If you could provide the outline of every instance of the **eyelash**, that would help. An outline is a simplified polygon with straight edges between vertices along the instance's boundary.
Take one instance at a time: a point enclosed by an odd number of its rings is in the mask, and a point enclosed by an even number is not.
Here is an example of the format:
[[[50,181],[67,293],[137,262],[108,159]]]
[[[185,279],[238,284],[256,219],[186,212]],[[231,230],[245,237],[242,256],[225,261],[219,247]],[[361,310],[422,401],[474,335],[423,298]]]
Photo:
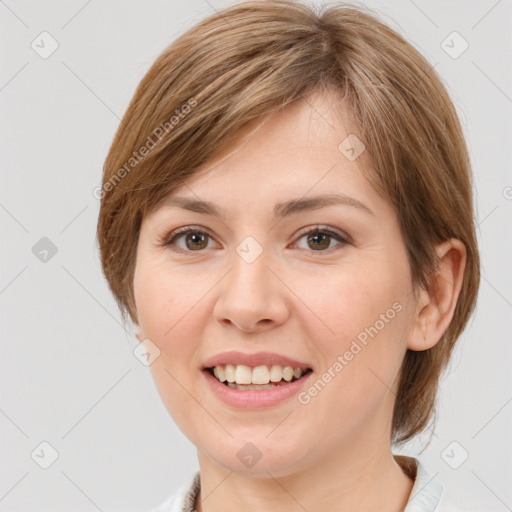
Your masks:
[[[329,253],[338,247],[342,247],[350,242],[348,238],[342,235],[342,234],[327,227],[321,226],[316,226],[312,227],[300,229],[297,235],[299,239],[306,235],[313,234],[325,234],[333,238],[339,242],[339,244],[333,247],[323,250],[316,251],[312,250],[308,251],[314,254]],[[208,231],[197,226],[187,226],[178,229],[165,236],[161,242],[162,246],[167,247],[176,252],[197,253],[204,251],[202,250],[194,251],[173,247],[178,238],[189,233],[198,233],[207,235],[211,240],[213,238]]]

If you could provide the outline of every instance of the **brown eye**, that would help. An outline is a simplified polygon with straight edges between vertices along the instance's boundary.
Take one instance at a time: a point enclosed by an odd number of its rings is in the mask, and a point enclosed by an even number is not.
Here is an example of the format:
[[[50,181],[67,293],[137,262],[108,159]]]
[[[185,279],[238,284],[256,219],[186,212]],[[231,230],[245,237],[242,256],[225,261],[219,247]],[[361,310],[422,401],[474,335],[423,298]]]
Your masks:
[[[328,228],[324,228],[318,226],[313,228],[305,228],[299,232],[299,240],[305,237],[306,241],[307,247],[299,247],[299,248],[316,252],[322,252],[329,253],[339,247],[340,248],[349,243],[349,240],[341,234]],[[338,242],[334,246],[330,246],[332,241]]]
[[[198,232],[194,233],[190,233],[186,234],[185,239],[185,243],[188,249],[193,250],[204,249],[207,245],[207,239],[208,235]]]
[[[319,233],[313,233],[308,236],[308,244],[309,242],[313,243],[309,245],[313,250],[324,249],[329,248],[331,236],[327,234]]]
[[[174,251],[189,252],[197,252],[207,248],[209,239],[211,238],[208,233],[198,228],[192,226],[188,226],[177,230],[168,235],[163,243],[163,245]],[[178,243],[183,239],[184,243]]]

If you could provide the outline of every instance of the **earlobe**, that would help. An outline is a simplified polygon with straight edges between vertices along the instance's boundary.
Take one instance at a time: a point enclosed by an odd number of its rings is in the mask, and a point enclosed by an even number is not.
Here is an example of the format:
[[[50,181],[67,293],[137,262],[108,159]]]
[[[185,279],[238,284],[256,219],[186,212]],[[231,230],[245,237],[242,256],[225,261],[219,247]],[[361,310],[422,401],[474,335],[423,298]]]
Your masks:
[[[431,283],[428,290],[422,289],[418,295],[417,305],[410,332],[407,347],[415,351],[422,351],[433,347],[438,343],[452,320],[462,284],[466,260],[466,248],[460,240],[451,238],[436,247],[436,252],[439,259],[439,266]]]

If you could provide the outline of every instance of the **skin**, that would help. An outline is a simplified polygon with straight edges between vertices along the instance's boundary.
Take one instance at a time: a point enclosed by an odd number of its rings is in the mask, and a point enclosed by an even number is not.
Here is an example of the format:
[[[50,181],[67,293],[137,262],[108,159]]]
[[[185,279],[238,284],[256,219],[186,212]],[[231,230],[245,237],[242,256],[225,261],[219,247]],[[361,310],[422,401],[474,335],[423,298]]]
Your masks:
[[[425,350],[436,344],[450,323],[461,285],[465,259],[464,245],[453,238],[436,247],[443,264],[430,291],[414,289],[396,212],[364,179],[357,160],[349,161],[337,148],[352,130],[331,92],[318,92],[272,116],[242,144],[233,143],[200,173],[171,195],[210,201],[225,211],[225,218],[188,211],[175,206],[158,209],[142,221],[133,286],[138,317],[138,340],[150,339],[161,352],[150,368],[161,398],[178,426],[197,448],[201,479],[201,493],[195,507],[199,512],[327,510],[376,511],[401,511],[407,503],[414,483],[399,467],[390,449],[391,421],[399,368],[407,349]],[[305,405],[294,397],[268,408],[241,411],[221,402],[206,385],[200,369],[207,358],[227,350],[278,352],[309,363],[315,374],[311,382],[322,376],[365,328],[373,325],[397,302],[403,307],[334,378]],[[275,203],[334,192],[343,193],[359,200],[374,213],[346,205],[331,205],[278,220],[271,218]],[[161,243],[172,230],[192,224],[211,234],[202,241],[182,235],[172,247]],[[350,238],[347,244],[328,236],[325,240],[297,234],[302,227],[326,226]],[[252,236],[264,251],[249,265],[235,250],[247,236]],[[252,468],[245,467],[236,454],[247,442],[252,442],[263,456]]]

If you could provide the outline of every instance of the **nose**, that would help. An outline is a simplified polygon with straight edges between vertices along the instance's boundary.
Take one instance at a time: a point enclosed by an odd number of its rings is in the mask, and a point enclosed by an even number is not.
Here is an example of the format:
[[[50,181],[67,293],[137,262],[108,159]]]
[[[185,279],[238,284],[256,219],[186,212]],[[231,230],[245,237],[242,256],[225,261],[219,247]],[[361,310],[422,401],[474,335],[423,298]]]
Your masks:
[[[255,332],[269,330],[285,322],[289,315],[289,302],[286,288],[279,277],[279,271],[269,260],[264,251],[256,260],[250,263],[246,261],[235,252],[232,261],[232,267],[225,278],[219,284],[219,295],[214,308],[214,318],[223,324],[232,325],[245,332]]]

